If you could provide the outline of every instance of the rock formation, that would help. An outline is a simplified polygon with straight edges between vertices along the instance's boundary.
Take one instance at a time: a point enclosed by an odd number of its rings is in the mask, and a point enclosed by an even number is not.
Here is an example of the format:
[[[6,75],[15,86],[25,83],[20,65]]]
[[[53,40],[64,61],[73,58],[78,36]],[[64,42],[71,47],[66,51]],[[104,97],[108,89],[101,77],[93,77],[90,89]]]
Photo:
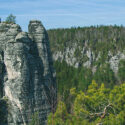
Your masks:
[[[8,107],[7,112],[8,110],[7,124],[10,125],[28,125],[30,122],[33,114],[36,112],[38,113],[38,117],[40,125],[44,125],[45,124],[48,113],[52,110],[54,110],[56,103],[56,90],[55,75],[52,64],[53,65],[50,52],[48,36],[46,31],[40,21],[33,20],[35,21],[30,21],[29,27],[29,32],[27,33],[22,31],[19,25],[16,24],[12,24],[0,23],[0,96],[3,97],[7,97],[8,102]],[[5,123],[0,123],[0,125],[4,124]]]
[[[53,60],[55,61],[59,60],[61,63],[64,59],[65,61],[65,62],[71,66],[75,67],[76,68],[80,67],[82,65],[84,67],[88,68],[92,67],[92,65],[93,63],[98,61],[101,58],[100,53],[101,53],[100,51],[96,57],[95,53],[94,53],[91,48],[83,46],[83,48],[82,48],[76,44],[71,44],[68,46],[64,47],[64,50],[53,51]],[[118,68],[120,60],[125,59],[125,50],[122,52],[118,51],[117,54],[113,55],[110,51],[108,52],[107,59],[110,59],[105,62],[105,63],[109,63],[110,64],[110,68],[112,69],[115,74],[117,74],[118,70],[119,66]],[[77,56],[75,56],[75,53],[78,48],[80,54]],[[97,69],[94,67],[93,67],[93,68]],[[81,61],[82,60],[84,61]]]

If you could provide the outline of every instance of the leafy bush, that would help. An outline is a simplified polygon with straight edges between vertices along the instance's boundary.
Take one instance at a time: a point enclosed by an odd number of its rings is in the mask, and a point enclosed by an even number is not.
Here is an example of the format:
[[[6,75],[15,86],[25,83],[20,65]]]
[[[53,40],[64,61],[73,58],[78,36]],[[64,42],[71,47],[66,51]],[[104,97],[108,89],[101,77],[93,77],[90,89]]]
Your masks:
[[[40,113],[36,112],[32,115],[32,120],[29,125],[40,125],[39,120],[39,114]]]

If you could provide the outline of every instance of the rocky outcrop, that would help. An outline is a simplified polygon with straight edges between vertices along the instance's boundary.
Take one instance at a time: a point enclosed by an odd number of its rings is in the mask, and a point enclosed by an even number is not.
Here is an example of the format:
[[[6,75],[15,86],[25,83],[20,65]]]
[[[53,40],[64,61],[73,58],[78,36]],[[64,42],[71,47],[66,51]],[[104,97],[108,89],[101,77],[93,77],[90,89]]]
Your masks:
[[[93,66],[93,63],[98,62],[100,60],[101,56],[100,51],[97,56],[91,49],[92,48],[87,48],[83,46],[83,48],[82,48],[78,46],[76,45],[78,44],[74,44],[74,46],[73,44],[71,48],[70,46],[65,47],[64,51],[54,51],[53,54],[53,60],[55,61],[59,60],[58,61],[62,62],[63,60],[68,64],[73,67],[77,68],[81,66],[88,68],[94,68],[95,70],[92,72],[94,73],[96,69],[95,66]],[[110,64],[110,68],[112,69],[115,74],[117,74],[119,66],[120,59],[121,60],[125,59],[125,51],[122,52],[118,51],[116,55],[112,54],[109,50],[107,57],[107,61],[106,59],[105,63],[109,63]],[[79,51],[79,52],[76,57],[75,53],[78,49]]]
[[[0,79],[0,96],[6,96],[8,99],[8,125],[28,125],[30,122],[33,114],[36,112],[38,113],[38,117],[40,125],[44,125],[47,117],[48,113],[55,108],[56,104],[56,92],[55,73],[53,69],[53,65],[50,52],[48,36],[45,29],[41,23],[42,22],[38,21],[34,20],[35,21],[30,21],[29,28],[29,32],[27,33],[22,31],[19,25],[15,24],[11,24],[1,23],[0,26],[0,70],[1,74]]]
[[[112,70],[116,73],[118,72],[119,64],[120,60],[125,59],[125,54],[120,52],[120,51],[115,55],[113,56],[109,51],[108,57],[109,55],[110,59],[109,62]]]

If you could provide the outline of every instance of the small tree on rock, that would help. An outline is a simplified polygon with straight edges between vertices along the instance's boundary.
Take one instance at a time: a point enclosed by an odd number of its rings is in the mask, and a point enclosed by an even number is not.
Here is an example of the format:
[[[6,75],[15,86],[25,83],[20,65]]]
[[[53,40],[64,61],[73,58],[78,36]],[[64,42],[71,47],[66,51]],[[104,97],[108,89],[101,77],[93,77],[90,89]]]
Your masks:
[[[6,19],[6,23],[16,23],[16,16],[15,16],[12,14],[10,14]]]

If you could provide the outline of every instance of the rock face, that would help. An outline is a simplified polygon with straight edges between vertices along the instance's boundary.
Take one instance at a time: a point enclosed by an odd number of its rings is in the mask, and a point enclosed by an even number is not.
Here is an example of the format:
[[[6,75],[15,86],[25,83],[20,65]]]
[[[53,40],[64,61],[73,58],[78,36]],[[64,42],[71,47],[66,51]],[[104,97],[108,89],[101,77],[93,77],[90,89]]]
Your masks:
[[[83,47],[81,50],[80,47],[75,44],[76,45],[72,45],[72,47],[68,46],[67,45],[64,49],[64,51],[54,51],[53,54],[53,60],[55,61],[59,60],[58,61],[62,62],[63,60],[68,64],[73,67],[77,68],[82,65],[84,67],[90,68],[94,62],[96,62],[100,59],[101,55],[100,57],[100,51],[97,56],[94,53],[91,49],[92,48],[87,48],[83,46]],[[122,52],[118,51],[119,52],[115,55],[113,55],[109,50],[108,56],[107,54],[107,59],[105,63],[109,63],[110,64],[110,68],[112,69],[115,74],[117,74],[119,66],[119,64],[120,60],[125,59],[125,51]],[[75,56],[75,52],[78,48],[79,50],[79,55],[77,56]]]
[[[28,125],[30,122],[33,114],[36,112],[38,113],[38,117],[40,125],[44,125],[45,124],[48,113],[55,108],[56,104],[56,91],[55,74],[52,65],[53,65],[50,52],[48,36],[45,29],[41,23],[42,22],[38,21],[34,20],[35,21],[30,21],[29,27],[29,31],[28,33],[24,32],[22,32],[20,26],[16,24],[10,24],[0,23],[0,74],[1,72],[0,81],[0,95],[1,97],[6,96],[8,99],[8,116],[7,121],[8,121],[7,125]],[[4,124],[5,123],[0,123],[0,124]]]

